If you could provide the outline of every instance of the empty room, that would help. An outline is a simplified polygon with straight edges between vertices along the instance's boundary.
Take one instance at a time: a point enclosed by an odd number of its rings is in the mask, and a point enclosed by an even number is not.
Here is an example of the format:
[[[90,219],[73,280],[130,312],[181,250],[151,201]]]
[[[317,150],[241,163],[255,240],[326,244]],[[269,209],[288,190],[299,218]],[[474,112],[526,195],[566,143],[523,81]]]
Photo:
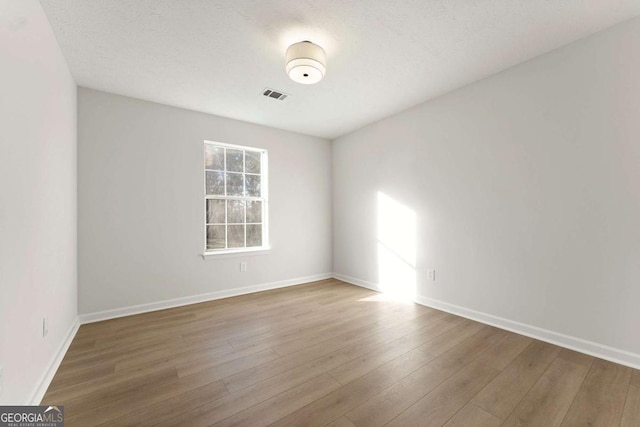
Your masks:
[[[452,427],[640,426],[640,0],[262,0],[0,0],[0,427],[125,426],[443,426]]]

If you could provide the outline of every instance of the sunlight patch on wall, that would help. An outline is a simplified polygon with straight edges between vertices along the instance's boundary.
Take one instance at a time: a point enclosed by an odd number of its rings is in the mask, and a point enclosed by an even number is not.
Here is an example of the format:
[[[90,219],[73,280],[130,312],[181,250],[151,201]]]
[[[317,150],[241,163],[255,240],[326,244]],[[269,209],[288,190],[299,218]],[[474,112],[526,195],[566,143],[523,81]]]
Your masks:
[[[378,283],[383,293],[395,299],[412,301],[416,294],[416,212],[383,193],[377,192],[377,244],[378,266]]]

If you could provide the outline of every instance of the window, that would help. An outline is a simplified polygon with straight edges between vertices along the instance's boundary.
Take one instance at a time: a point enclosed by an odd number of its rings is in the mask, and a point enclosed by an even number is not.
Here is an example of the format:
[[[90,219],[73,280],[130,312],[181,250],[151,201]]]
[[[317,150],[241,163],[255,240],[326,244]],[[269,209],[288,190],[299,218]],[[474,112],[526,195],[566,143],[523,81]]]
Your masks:
[[[205,141],[204,147],[205,159],[205,253],[218,253],[264,249],[268,246],[267,207],[267,150]]]

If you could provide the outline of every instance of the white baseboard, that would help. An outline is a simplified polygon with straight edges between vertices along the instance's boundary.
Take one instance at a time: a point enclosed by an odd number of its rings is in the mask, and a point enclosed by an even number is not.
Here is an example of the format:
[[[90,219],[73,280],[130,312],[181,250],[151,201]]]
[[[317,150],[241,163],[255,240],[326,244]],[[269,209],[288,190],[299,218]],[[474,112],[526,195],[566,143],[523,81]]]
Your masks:
[[[41,402],[50,384],[62,361],[78,330],[80,325],[79,318],[76,317],[67,335],[54,355],[47,370],[41,378],[27,405],[40,405]]]
[[[245,287],[219,291],[191,296],[132,306],[98,312],[85,314],[80,315],[80,323],[85,324],[127,316],[137,314],[167,309],[186,305],[214,300],[253,293],[262,291],[303,284],[315,281],[333,278],[333,273],[321,274],[255,285]]]
[[[333,277],[339,280],[355,285],[362,287],[379,292],[382,292],[381,288],[375,283],[364,280],[350,276],[345,275],[337,273],[333,273]]]
[[[636,369],[640,369],[640,355],[594,342],[556,332],[493,315],[421,296],[416,296],[414,301],[419,304],[430,307],[466,318],[546,342],[583,353]],[[345,275],[334,273],[333,277],[342,281],[380,292],[379,286],[375,283]]]

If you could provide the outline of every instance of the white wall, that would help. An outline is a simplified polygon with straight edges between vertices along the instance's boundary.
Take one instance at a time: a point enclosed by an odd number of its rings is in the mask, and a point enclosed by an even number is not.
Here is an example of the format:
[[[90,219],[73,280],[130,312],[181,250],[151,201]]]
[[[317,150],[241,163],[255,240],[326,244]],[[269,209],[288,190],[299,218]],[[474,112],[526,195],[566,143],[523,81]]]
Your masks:
[[[79,210],[79,312],[84,314],[286,280],[295,280],[332,272],[331,234],[330,142],[326,140],[87,89],[80,87],[78,100],[79,180],[78,192]],[[272,248],[269,254],[203,260],[203,143],[204,139],[268,149],[269,155],[270,235]],[[239,261],[248,261],[248,272],[239,272]]]
[[[378,261],[378,191],[415,213],[415,273],[419,300],[436,300],[635,353],[627,362],[640,359],[640,122],[640,17],[364,128],[333,141],[334,272],[377,284],[381,267]],[[399,223],[396,240],[405,233],[409,245],[411,220]],[[427,270],[436,269],[436,281],[428,281]],[[410,259],[399,270],[412,268]]]
[[[36,390],[77,318],[76,194],[76,87],[39,3],[31,0],[2,0],[0,4],[0,320],[0,366],[4,367],[4,388],[0,398],[0,404],[30,404],[43,390]],[[42,319],[48,315],[50,327],[48,337],[42,338]]]

